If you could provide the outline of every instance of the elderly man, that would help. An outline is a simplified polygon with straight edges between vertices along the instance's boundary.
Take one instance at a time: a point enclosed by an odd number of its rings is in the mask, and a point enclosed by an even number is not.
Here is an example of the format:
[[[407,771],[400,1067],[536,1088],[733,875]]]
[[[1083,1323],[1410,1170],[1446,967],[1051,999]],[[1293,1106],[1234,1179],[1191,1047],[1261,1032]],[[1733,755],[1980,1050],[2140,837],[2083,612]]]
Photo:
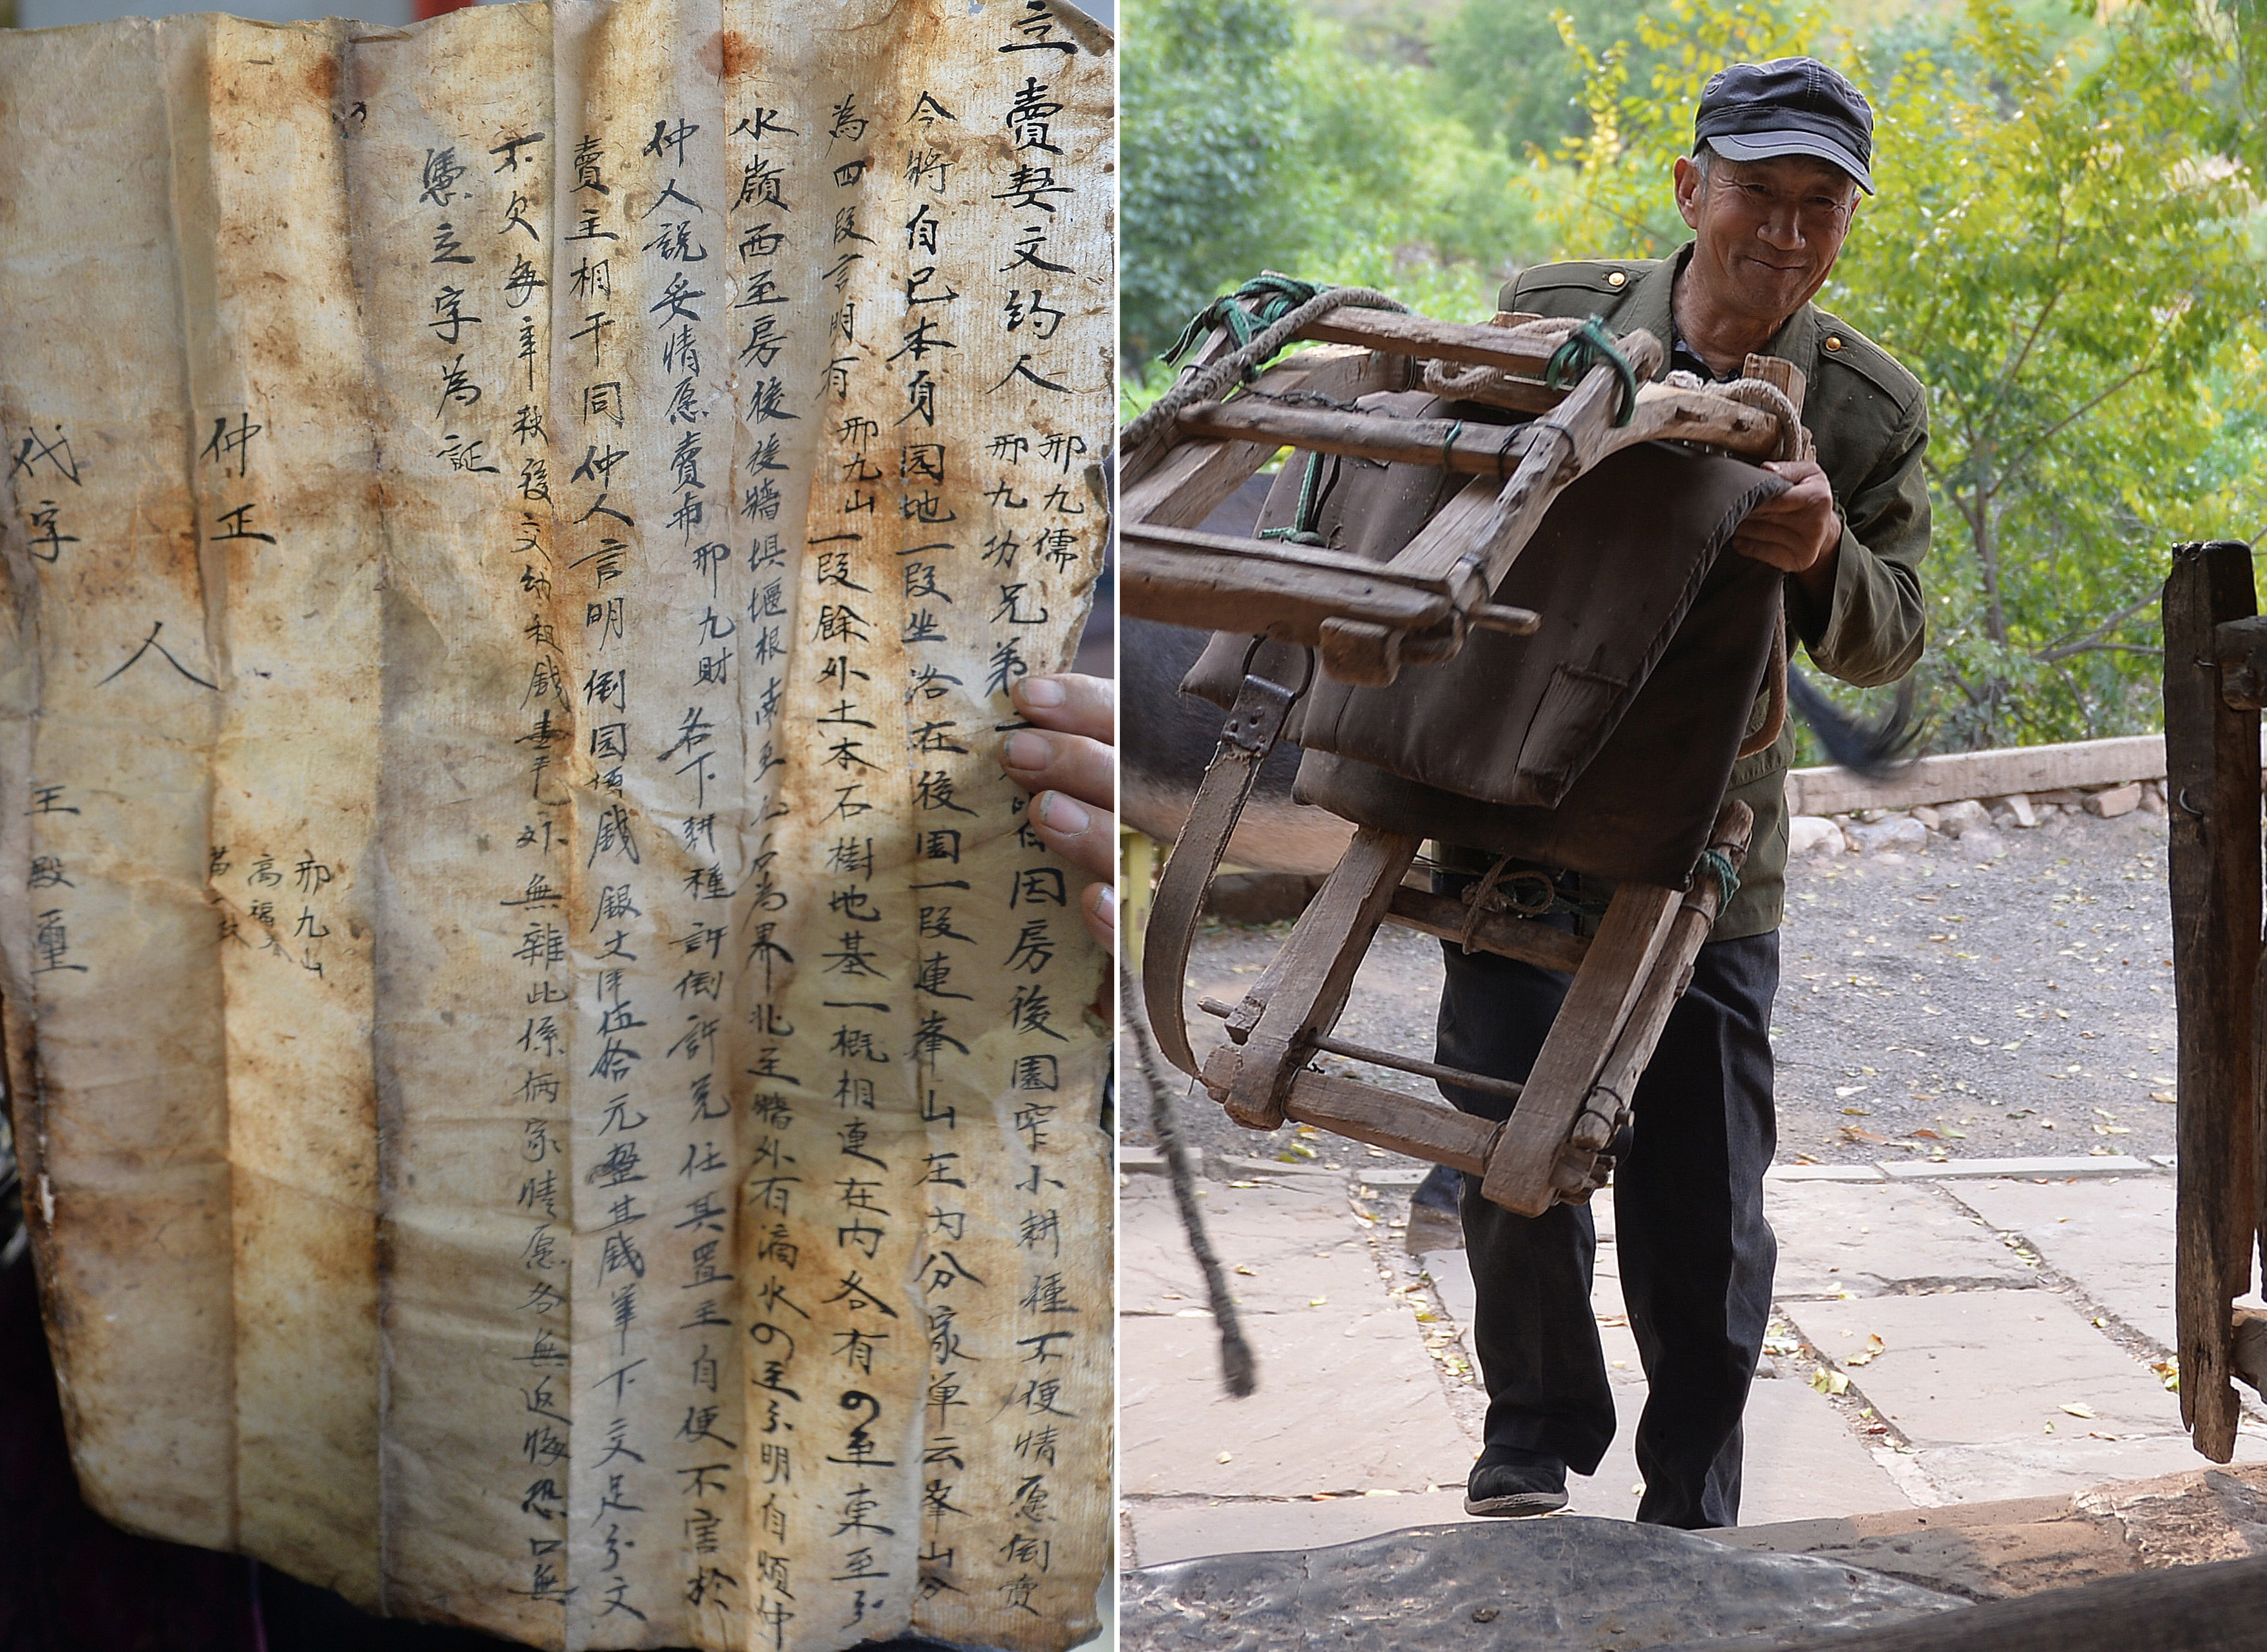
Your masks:
[[[1734,548],[1785,571],[1788,626],[1820,668],[1854,684],[1884,684],[1908,672],[1923,649],[1924,613],[1917,572],[1928,540],[1926,399],[1920,385],[1874,343],[1809,302],[1834,267],[1862,192],[1871,193],[1871,110],[1854,86],[1823,64],[1801,58],[1725,69],[1700,99],[1693,155],[1675,164],[1675,196],[1694,239],[1668,260],[1574,263],[1531,268],[1503,294],[1504,310],[1602,317],[1613,333],[1642,327],[1674,343],[1669,364],[1715,380],[1737,378],[1750,351],[1786,358],[1804,371],[1817,460],[1771,465],[1793,485],[1745,519]],[[1791,735],[1734,768],[1729,793],[1754,807],[1756,830],[1742,885],[1717,924],[1633,1099],[1633,1145],[1617,1172],[1615,1204],[1620,1280],[1650,1388],[1634,1446],[1645,1484],[1639,1520],[1691,1528],[1732,1525],[1738,1519],[1743,1409],[1768,1318],[1776,1246],[1762,1210],[1762,1178],[1775,1146],[1769,1015],[1777,984]],[[1463,1191],[1463,1223],[1478,1294],[1474,1347],[1490,1394],[1485,1449],[1468,1481],[1466,1508],[1477,1515],[1534,1515],[1564,1506],[1566,1471],[1594,1473],[1615,1429],[1614,1406],[1589,1298],[1596,1237],[1588,1207],[1562,1205],[1528,1219],[1482,1200],[1475,1178]],[[1437,1059],[1464,1069],[1524,1079],[1566,985],[1566,976],[1449,945]],[[1446,1090],[1460,1108],[1489,1114],[1504,1105],[1471,1090]]]

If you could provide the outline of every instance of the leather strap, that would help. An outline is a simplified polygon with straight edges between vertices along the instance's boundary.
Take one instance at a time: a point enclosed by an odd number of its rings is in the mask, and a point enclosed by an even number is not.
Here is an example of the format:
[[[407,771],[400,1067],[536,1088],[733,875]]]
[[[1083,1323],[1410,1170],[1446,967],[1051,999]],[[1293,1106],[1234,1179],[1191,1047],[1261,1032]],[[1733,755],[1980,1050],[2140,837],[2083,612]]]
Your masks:
[[[1194,1077],[1200,1072],[1187,1036],[1183,1002],[1187,965],[1204,899],[1262,765],[1313,678],[1312,654],[1308,653],[1306,679],[1294,689],[1248,672],[1222,731],[1222,737],[1173,847],[1153,898],[1144,943],[1141,980],[1148,1017],[1160,1051],[1176,1068]]]

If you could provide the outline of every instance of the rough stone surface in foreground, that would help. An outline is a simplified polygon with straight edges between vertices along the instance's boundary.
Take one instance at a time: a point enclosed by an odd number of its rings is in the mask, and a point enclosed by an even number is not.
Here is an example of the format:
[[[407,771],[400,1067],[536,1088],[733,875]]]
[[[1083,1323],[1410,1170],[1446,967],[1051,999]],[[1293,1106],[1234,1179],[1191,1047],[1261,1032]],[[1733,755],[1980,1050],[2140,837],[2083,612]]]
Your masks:
[[[1123,1580],[1120,1634],[1128,1648],[1302,1648],[1320,1645],[1540,1652],[1631,1652],[1706,1638],[1765,1635],[1776,1645],[1808,1645],[1822,1632],[1889,1624],[1963,1604],[1955,1597],[1841,1563],[1800,1555],[1735,1551],[1683,1531],[1581,1517],[1421,1527],[1330,1548],[1231,1554],[1134,1571]]]

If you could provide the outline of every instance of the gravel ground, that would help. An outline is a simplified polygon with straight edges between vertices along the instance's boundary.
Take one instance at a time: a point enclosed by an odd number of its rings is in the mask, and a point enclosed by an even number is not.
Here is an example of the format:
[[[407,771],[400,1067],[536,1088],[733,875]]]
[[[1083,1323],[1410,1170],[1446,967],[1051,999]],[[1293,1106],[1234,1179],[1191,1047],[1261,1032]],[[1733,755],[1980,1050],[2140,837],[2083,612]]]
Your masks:
[[[1790,869],[1780,989],[1771,1029],[1779,1066],[1779,1162],[1846,1163],[1907,1158],[2172,1153],[2175,1030],[2163,819],[2139,811],[2110,821],[2065,812],[2032,829],[2006,831],[1985,854],[1933,834],[1926,848],[1801,862]],[[1439,942],[1389,926],[1369,953],[1340,1026],[1341,1037],[1429,1056],[1441,978]],[[1199,1090],[1177,1104],[1187,1135],[1219,1167],[1219,1156],[1287,1156],[1375,1167],[1377,1152],[1312,1131],[1262,1135],[1236,1127]],[[1288,925],[1211,927],[1192,957],[1192,996],[1235,1000],[1280,945]],[[1129,1142],[1152,1141],[1140,1084],[1128,1081],[1126,1131]],[[1436,1094],[1420,1078],[1365,1068],[1360,1076],[1416,1093]],[[1326,1070],[1356,1070],[1329,1057]]]

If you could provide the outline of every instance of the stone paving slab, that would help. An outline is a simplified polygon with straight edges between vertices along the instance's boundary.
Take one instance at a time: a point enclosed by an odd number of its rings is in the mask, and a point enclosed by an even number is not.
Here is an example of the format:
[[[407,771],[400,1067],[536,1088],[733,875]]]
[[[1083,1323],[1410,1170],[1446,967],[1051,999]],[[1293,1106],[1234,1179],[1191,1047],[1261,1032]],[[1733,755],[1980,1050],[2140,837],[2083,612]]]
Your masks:
[[[2119,1437],[2179,1433],[2178,1401],[2146,1367],[2117,1347],[2059,1296],[2046,1290],[1999,1289],[1785,1304],[1785,1311],[1812,1346],[1847,1371],[1852,1382],[1913,1445],[1923,1449],[2043,1443],[2051,1433],[2061,1445],[2098,1433]],[[1862,1368],[1846,1364],[1876,1334],[1883,1346]],[[2062,1407],[2082,1405],[2094,1414],[2081,1419]]]
[[[2068,1277],[2083,1294],[2168,1352],[2176,1346],[2174,1317],[2175,1187],[2171,1178],[2153,1175],[2110,1182],[2052,1183],[1993,1181],[1960,1186],[1954,1195],[1994,1229],[2021,1234],[2053,1269]]]
[[[1218,1553],[1328,1546],[1419,1525],[1432,1525],[1478,1518],[1464,1514],[1461,1486],[1436,1492],[1288,1500],[1145,1499],[1131,1507],[1134,1553],[1122,1558],[1125,1567],[1153,1566]]]
[[[1949,1496],[1970,1501],[2036,1495],[2056,1492],[2077,1493],[2111,1483],[2146,1479],[2206,1466],[2184,1434],[2174,1433],[2109,1440],[2058,1437],[2068,1430],[2058,1429],[2058,1435],[1970,1446],[1944,1447],[1921,1453],[1923,1472]],[[2242,1464],[2267,1460],[2267,1441],[2247,1430],[2239,1434],[2234,1458]]]
[[[1751,1385],[1743,1426],[1745,1444],[1741,1522],[1750,1524],[1798,1518],[1838,1516],[1911,1507],[1912,1502],[1864,1443],[1852,1432],[1848,1420],[1834,1403],[1797,1377],[1758,1381]]]
[[[1830,1400],[1794,1378],[1764,1378],[1752,1384],[1748,1406],[1742,1519],[1750,1523],[1907,1507],[1909,1501]],[[1633,1336],[1625,1324],[1602,1323],[1599,1333],[1617,1407],[1616,1438],[1595,1476],[1569,1478],[1570,1512],[1625,1518],[1634,1516],[1642,1485],[1633,1450],[1634,1432],[1648,1391]],[[1463,1330],[1469,1327],[1474,1290],[1463,1252],[1427,1252],[1426,1271],[1451,1319]],[[1612,1247],[1601,1246],[1601,1273],[1593,1304],[1604,1319],[1618,1319],[1624,1314],[1618,1281],[1603,1270]]]
[[[2126,1155],[2009,1158],[1954,1158],[1940,1161],[1881,1162],[1880,1168],[1891,1178],[1904,1180],[1945,1179],[2002,1177],[2092,1178],[2155,1173],[2150,1164]]]
[[[1163,1186],[1121,1189],[1121,1309],[1126,1319],[1119,1385],[1122,1484],[1128,1494],[1286,1497],[1383,1488],[1415,1492],[1463,1480],[1474,1450],[1455,1421],[1411,1311],[1390,1298],[1339,1178],[1297,1178],[1240,1188],[1205,1183],[1207,1233],[1225,1264],[1252,1270],[1230,1275],[1259,1369],[1259,1392],[1242,1401],[1227,1397],[1220,1384],[1217,1332],[1169,1193]]]
[[[1216,1329],[1210,1318],[1151,1318],[1134,1327],[1119,1375],[1120,1482],[1129,1494],[1304,1496],[1318,1493],[1390,1489],[1414,1492],[1463,1481],[1476,1449],[1457,1427],[1407,1310],[1386,1303],[1381,1288],[1375,1309],[1357,1313],[1339,1305],[1306,1317],[1273,1313],[1248,1315],[1243,1323],[1258,1363],[1258,1391],[1246,1399],[1230,1399],[1220,1386]]]
[[[1936,1188],[1895,1184],[1765,1184],[1765,1210],[1780,1245],[1773,1294],[1780,1300],[1835,1296],[1844,1292],[1865,1297],[1917,1285],[2025,1288],[2034,1282],[2034,1273],[1992,1231],[1954,1205]]]
[[[1882,1169],[1876,1164],[1793,1164],[1773,1166],[1765,1172],[1765,1183],[1833,1182],[1878,1182],[1885,1178]]]
[[[1315,1297],[1351,1290],[1383,1295],[1361,1228],[1350,1213],[1342,1177],[1277,1180],[1245,1188],[1205,1180],[1200,1205],[1209,1241],[1229,1274],[1231,1294],[1248,1312],[1303,1305]],[[1163,1178],[1143,1178],[1122,1189],[1119,1205],[1119,1311],[1170,1314],[1208,1303],[1200,1273],[1192,1257],[1169,1186]]]

